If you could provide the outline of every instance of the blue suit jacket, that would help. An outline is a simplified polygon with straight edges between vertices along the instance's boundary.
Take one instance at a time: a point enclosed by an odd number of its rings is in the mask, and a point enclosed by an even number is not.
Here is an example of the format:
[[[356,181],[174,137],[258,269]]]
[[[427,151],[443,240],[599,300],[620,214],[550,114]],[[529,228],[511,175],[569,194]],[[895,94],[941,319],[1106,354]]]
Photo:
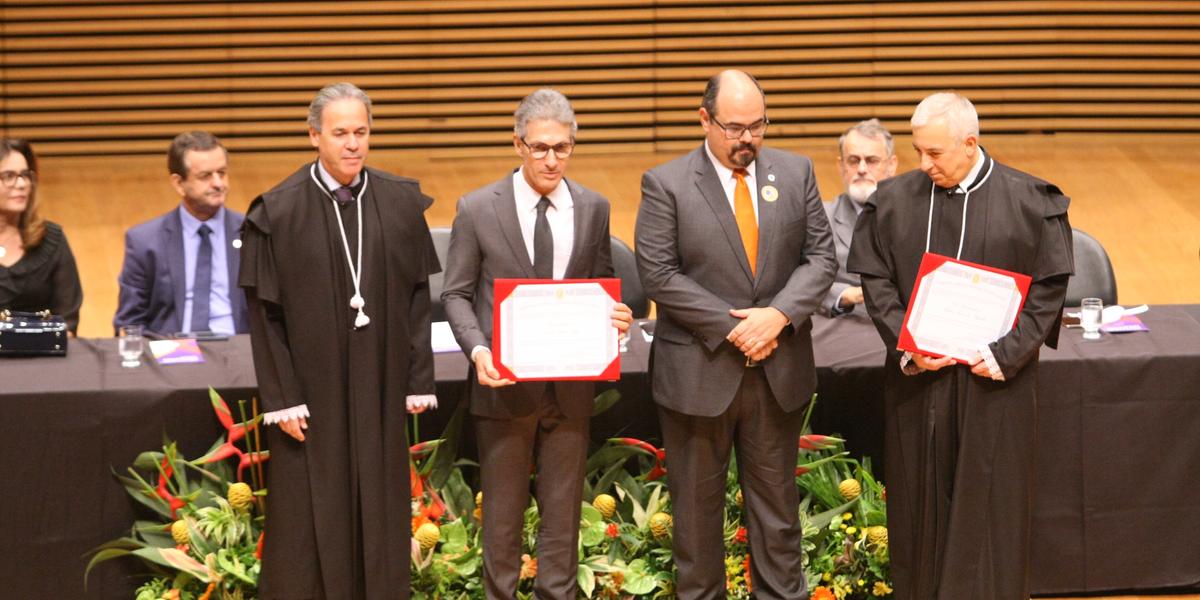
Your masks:
[[[130,228],[126,233],[124,262],[118,281],[120,290],[117,312],[113,319],[114,329],[130,324],[141,324],[149,333],[170,334],[187,329],[182,322],[187,287],[181,219],[177,207],[163,215]],[[224,217],[228,277],[235,328],[237,333],[247,333],[249,329],[246,303],[244,293],[237,285],[240,253],[232,243],[240,238],[240,230],[244,216],[226,207]]]

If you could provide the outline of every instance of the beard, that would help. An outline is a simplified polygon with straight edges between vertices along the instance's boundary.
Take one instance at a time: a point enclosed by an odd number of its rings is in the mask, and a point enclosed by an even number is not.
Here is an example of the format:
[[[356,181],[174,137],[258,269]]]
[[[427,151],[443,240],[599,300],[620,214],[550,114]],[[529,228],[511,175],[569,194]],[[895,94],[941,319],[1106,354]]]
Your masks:
[[[743,168],[748,167],[756,159],[757,153],[757,149],[753,144],[747,143],[739,143],[730,149],[729,155],[731,162]]]
[[[861,181],[856,181],[849,186],[846,191],[847,196],[854,202],[860,205],[865,204],[868,198],[876,191],[877,185],[875,182]]]

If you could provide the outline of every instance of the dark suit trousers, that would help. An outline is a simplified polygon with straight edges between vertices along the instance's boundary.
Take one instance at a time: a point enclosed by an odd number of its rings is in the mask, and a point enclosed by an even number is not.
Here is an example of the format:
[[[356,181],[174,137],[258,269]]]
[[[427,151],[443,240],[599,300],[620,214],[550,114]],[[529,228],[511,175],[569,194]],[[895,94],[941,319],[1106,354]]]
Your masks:
[[[522,562],[521,539],[525,513],[530,497],[530,474],[536,461],[535,487],[540,520],[537,544],[538,566],[534,592],[536,598],[572,600],[576,597],[576,586],[582,483],[585,474],[590,417],[568,417],[563,414],[554,398],[554,385],[546,385],[546,392],[535,411],[528,416],[509,419],[496,419],[476,416],[477,437],[479,446],[483,497],[483,520],[484,586],[488,598],[510,600],[515,597]]]
[[[674,514],[673,556],[678,569],[676,588],[680,600],[725,598],[724,542],[723,537],[726,477],[731,447],[736,447],[738,475],[743,494],[755,597],[760,600],[775,599],[801,600],[808,597],[802,564],[801,531],[798,516],[798,493],[794,478],[803,410],[785,413],[773,397],[761,368],[747,368],[733,402],[720,416],[706,417],[687,415],[659,406],[659,415],[666,448],[669,487]]]

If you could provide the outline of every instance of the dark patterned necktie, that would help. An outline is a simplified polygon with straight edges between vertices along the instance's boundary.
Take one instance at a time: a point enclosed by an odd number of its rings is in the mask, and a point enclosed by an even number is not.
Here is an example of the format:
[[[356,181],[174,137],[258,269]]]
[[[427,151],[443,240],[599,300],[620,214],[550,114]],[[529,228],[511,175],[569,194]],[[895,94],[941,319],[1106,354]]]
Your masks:
[[[553,257],[554,251],[552,234],[546,213],[551,201],[543,195],[537,205],[537,214],[534,231],[534,268],[536,277],[542,279],[553,279]]]
[[[344,205],[354,201],[354,196],[353,191],[348,187],[342,187],[334,190],[334,195],[338,203]]]
[[[209,236],[213,232],[207,224],[201,224],[197,232],[200,237],[200,243],[197,255],[193,286],[193,300],[190,331],[195,332],[210,331],[210,298],[212,278],[212,244]]]

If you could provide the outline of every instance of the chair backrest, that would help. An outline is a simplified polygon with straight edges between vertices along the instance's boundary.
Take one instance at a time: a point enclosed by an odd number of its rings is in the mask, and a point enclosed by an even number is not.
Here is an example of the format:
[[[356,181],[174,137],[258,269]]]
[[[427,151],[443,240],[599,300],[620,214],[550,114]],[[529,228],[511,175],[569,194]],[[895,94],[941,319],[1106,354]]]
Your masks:
[[[611,236],[611,252],[613,265],[616,275],[621,281],[621,289],[622,301],[632,309],[633,318],[646,318],[649,314],[649,301],[646,296],[638,274],[634,251],[626,244],[615,236]]]
[[[1099,297],[1106,305],[1117,304],[1117,286],[1113,269],[1107,254],[1102,245],[1093,237],[1078,229],[1073,229],[1074,274],[1069,279],[1065,305],[1069,307],[1079,307],[1082,299],[1088,297]]]
[[[432,312],[431,317],[433,321],[443,321],[447,319],[440,297],[444,287],[444,271],[447,265],[447,258],[450,239],[451,229],[447,227],[434,227],[430,230],[438,259],[443,271],[430,276],[429,280],[432,303]]]

